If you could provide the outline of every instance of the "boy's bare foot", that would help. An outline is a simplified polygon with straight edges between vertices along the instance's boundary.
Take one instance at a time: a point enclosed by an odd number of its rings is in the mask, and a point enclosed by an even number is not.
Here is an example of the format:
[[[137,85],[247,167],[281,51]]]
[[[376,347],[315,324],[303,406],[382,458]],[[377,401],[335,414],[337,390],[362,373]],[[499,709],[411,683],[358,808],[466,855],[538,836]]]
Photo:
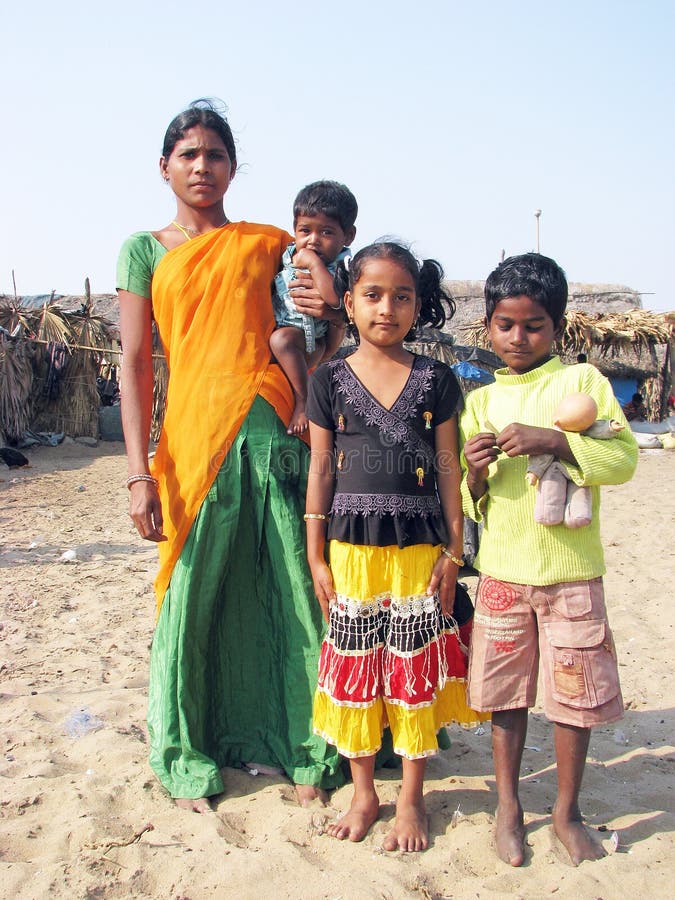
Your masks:
[[[522,807],[518,803],[517,807],[509,810],[498,807],[496,814],[495,841],[497,853],[501,860],[514,867],[520,867],[524,861],[525,831]]]
[[[349,811],[335,822],[326,827],[326,833],[335,838],[341,840],[349,839],[350,841],[357,842],[362,840],[379,815],[379,800],[376,794],[369,794],[359,798],[354,795]]]
[[[399,850],[406,852],[419,852],[428,848],[428,821],[425,807],[423,802],[404,804],[398,801],[394,825],[383,841],[383,849],[388,851]]]
[[[212,812],[212,809],[207,798],[202,797],[193,799],[183,798],[174,798],[174,801],[177,806],[182,809],[200,814]]]
[[[577,866],[584,861],[594,861],[606,857],[606,852],[599,842],[593,839],[590,833],[583,823],[580,816],[576,818],[563,817],[554,807],[552,818],[554,832],[567,851],[573,865]]]
[[[306,784],[295,784],[295,791],[298,802],[300,806],[305,807],[309,806],[317,800],[324,806],[328,804],[328,795],[325,790]]]
[[[297,398],[296,399],[295,407],[287,430],[288,434],[302,435],[307,429],[309,423],[305,411],[305,403]]]

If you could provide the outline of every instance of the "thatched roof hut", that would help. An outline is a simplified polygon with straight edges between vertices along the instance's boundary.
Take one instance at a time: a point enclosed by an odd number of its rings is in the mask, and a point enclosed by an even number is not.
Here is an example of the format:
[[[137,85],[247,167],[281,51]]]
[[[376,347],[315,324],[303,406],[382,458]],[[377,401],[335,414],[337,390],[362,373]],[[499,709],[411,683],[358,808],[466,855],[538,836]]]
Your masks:
[[[671,358],[675,336],[675,313],[655,313],[640,309],[630,309],[622,312],[604,313],[592,313],[572,308],[567,311],[565,329],[556,351],[569,362],[574,362],[579,353],[585,353],[589,361],[608,377],[632,378],[641,384],[650,421],[660,421],[667,415],[667,402],[672,380]],[[488,339],[482,318],[461,328],[466,341],[479,347],[488,347]]]
[[[114,366],[119,352],[116,329],[112,323],[97,312],[86,284],[86,297],[80,298],[76,308],[66,309],[53,296],[41,298],[41,302],[25,302],[17,298],[0,297],[0,432],[9,443],[19,442],[26,431],[64,432],[73,436],[98,437],[98,413],[100,401],[96,380],[107,368]]]
[[[590,314],[603,314],[614,313],[642,307],[641,295],[629,287],[610,284],[592,284],[571,282],[569,286],[568,310],[580,309]],[[485,314],[484,299],[484,281],[472,280],[449,280],[444,283],[456,302],[456,311],[447,329],[460,337],[462,328],[482,318]]]

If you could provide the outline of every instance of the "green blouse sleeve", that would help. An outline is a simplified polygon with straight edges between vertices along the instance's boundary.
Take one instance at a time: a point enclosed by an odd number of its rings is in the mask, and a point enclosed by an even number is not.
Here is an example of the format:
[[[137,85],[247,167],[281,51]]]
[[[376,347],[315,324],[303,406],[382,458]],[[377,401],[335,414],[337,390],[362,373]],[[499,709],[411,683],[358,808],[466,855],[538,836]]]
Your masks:
[[[125,290],[148,299],[151,299],[151,284],[153,274],[159,262],[168,250],[149,232],[140,232],[130,236],[124,243],[119,254],[117,265],[116,286],[117,290]]]

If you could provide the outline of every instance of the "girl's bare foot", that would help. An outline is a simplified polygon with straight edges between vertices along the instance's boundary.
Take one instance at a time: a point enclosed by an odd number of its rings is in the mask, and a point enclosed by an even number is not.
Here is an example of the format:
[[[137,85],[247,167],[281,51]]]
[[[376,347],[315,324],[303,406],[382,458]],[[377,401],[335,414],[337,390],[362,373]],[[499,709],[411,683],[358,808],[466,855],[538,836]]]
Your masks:
[[[182,809],[200,814],[212,812],[212,809],[207,798],[202,797],[193,799],[183,798],[174,798],[174,801],[177,806]]]
[[[328,795],[325,790],[306,784],[295,784],[295,791],[298,802],[300,806],[305,807],[310,806],[313,802],[318,801],[325,806],[328,802]]]
[[[496,815],[495,840],[498,857],[513,867],[519,867],[524,863],[525,828],[522,808],[518,802],[517,808],[509,809],[498,807]]]
[[[288,434],[302,435],[308,429],[308,420],[305,411],[305,403],[296,398],[296,403],[287,431]]]
[[[383,841],[383,849],[388,851],[399,850],[406,852],[419,852],[428,848],[428,823],[426,811],[423,801],[402,804],[400,799],[397,805],[395,822],[393,827]]]
[[[379,800],[376,793],[369,793],[358,797],[354,795],[349,811],[335,822],[326,827],[326,833],[331,836],[340,840],[348,839],[355,842],[361,841],[377,818],[379,814]]]
[[[594,861],[600,859],[606,855],[604,848],[594,839],[581,820],[581,816],[575,817],[563,817],[554,806],[552,818],[554,832],[567,851],[574,866],[578,866],[583,861]]]

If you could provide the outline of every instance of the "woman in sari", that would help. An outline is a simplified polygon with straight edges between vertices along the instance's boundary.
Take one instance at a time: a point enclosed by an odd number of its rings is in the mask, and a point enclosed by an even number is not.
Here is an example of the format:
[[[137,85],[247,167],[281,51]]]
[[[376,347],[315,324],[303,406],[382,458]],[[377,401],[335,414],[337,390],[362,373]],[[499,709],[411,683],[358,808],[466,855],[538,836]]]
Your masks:
[[[288,774],[303,804],[342,782],[337,754],[311,732],[311,709],[320,645],[320,616],[305,559],[303,519],[307,447],[285,431],[294,405],[291,389],[279,367],[270,361],[268,341],[274,325],[270,288],[290,235],[272,226],[228,221],[222,200],[236,172],[236,151],[229,124],[210,104],[198,101],[171,122],[165,138],[159,170],[176,197],[176,218],[160,231],[135,233],[125,242],[119,258],[117,281],[123,349],[122,414],[129,468],[130,514],[142,538],[159,543],[160,567],[155,584],[158,618],[151,651],[148,717],[151,767],[179,806],[199,812],[209,809],[208,798],[224,790],[220,768],[245,765]],[[153,385],[152,318],[157,324],[170,373],[163,429],[151,469],[148,460]],[[303,313],[332,317],[316,290],[307,283],[298,306]]]

